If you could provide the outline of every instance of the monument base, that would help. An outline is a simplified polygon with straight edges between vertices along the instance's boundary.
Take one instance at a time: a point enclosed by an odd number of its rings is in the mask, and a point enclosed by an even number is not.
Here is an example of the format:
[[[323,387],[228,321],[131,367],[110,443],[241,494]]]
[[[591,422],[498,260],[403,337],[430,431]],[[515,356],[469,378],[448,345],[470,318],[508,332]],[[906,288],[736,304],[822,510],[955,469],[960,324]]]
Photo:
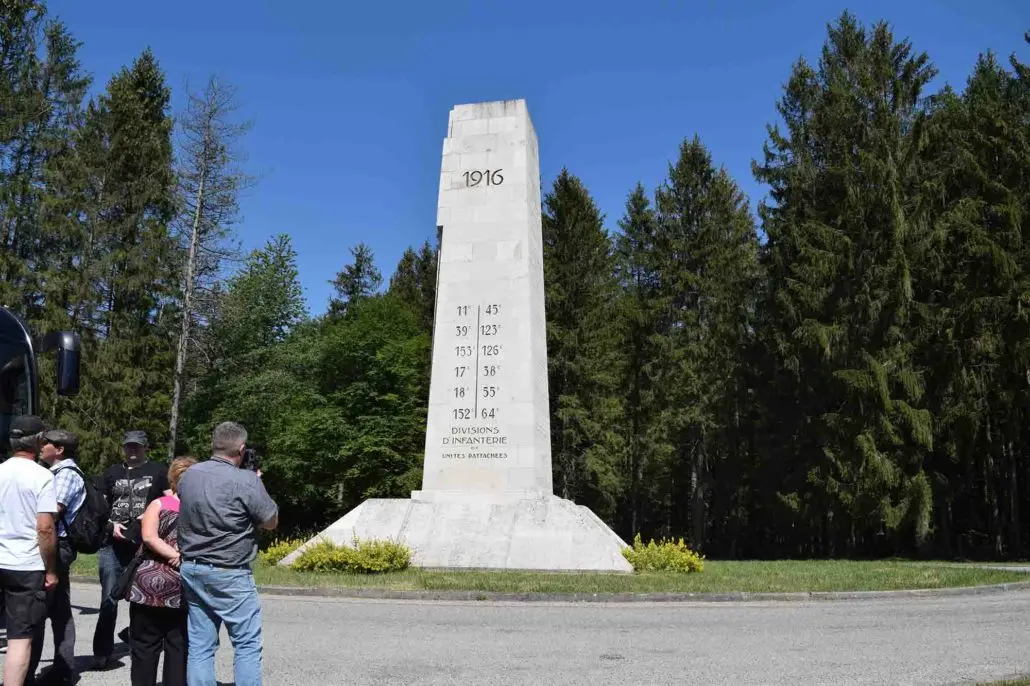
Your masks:
[[[621,552],[626,545],[607,525],[588,508],[552,495],[531,498],[470,496],[440,492],[415,491],[411,499],[371,499],[364,502],[282,561],[279,565],[289,565],[312,543],[324,538],[339,544],[352,544],[355,538],[387,539],[403,543],[412,550],[412,566],[427,568],[502,569],[533,571],[553,571],[632,572],[632,567]]]

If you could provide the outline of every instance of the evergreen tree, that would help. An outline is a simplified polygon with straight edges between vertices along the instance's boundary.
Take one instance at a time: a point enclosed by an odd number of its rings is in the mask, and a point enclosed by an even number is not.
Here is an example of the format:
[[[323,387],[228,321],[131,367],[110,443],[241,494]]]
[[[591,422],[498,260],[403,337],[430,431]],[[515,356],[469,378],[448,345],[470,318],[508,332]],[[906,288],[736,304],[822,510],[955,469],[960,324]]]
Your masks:
[[[1027,417],[1028,324],[1023,297],[1030,289],[1030,254],[1026,246],[1026,217],[1030,217],[1030,184],[1024,172],[1030,162],[1030,91],[1025,69],[1013,56],[1010,73],[989,53],[979,59],[962,96],[947,89],[934,99],[924,197],[933,225],[931,258],[920,264],[921,298],[926,303],[922,362],[928,367],[928,398],[938,420],[938,437],[930,464],[934,474],[938,550],[948,555],[983,556],[1023,555],[1024,516],[1021,506],[1029,492],[1023,476],[1028,459],[1023,447]]]
[[[0,232],[0,248],[3,260],[0,283],[3,290],[3,303],[20,303],[24,307],[33,304],[33,293],[25,287],[31,270],[29,262],[35,257],[32,248],[39,235],[34,225],[36,195],[32,189],[39,180],[39,137],[34,133],[40,121],[39,110],[47,104],[38,82],[41,64],[37,55],[39,33],[45,10],[39,3],[22,0],[3,4],[0,8],[0,25],[3,29],[2,50],[0,54],[0,217],[2,221]]]
[[[83,389],[77,398],[59,403],[61,424],[82,432],[82,456],[87,468],[121,458],[119,435],[129,426],[146,430],[154,443],[165,438],[174,356],[173,335],[177,303],[179,250],[169,231],[175,205],[167,87],[154,56],[147,50],[128,68],[123,69],[110,80],[106,92],[89,105],[68,146],[46,165],[47,193],[40,215],[51,252],[49,266],[41,272],[45,283],[47,327],[70,326],[83,337]]]
[[[75,297],[78,293],[75,272],[81,267],[84,248],[81,229],[73,213],[82,206],[74,198],[70,206],[61,195],[61,190],[67,188],[65,174],[75,164],[77,139],[83,123],[83,99],[92,79],[82,73],[77,56],[78,44],[60,23],[52,22],[45,28],[46,56],[43,81],[47,105],[41,109],[47,113],[47,122],[35,128],[36,132],[46,132],[41,137],[42,156],[38,179],[32,183],[33,201],[37,256],[30,262],[35,283],[32,289],[41,300],[29,312],[30,318],[41,314],[40,330],[53,330],[70,326],[69,318],[75,307]]]
[[[421,326],[427,333],[432,333],[435,310],[438,252],[427,240],[418,251],[408,248],[402,256],[394,273],[390,280],[389,293],[410,306],[416,315]]]
[[[683,142],[677,162],[669,168],[669,178],[656,194],[658,236],[656,248],[661,297],[673,315],[664,334],[673,347],[677,370],[671,377],[670,401],[675,410],[670,428],[675,444],[670,520],[676,523],[690,522],[691,536],[697,547],[704,547],[712,497],[717,494],[719,525],[726,524],[741,478],[740,453],[740,417],[745,401],[743,360],[753,319],[757,248],[757,238],[746,198],[724,170],[717,168],[699,138]]]
[[[90,386],[122,399],[104,406],[118,411],[105,419],[115,424],[108,433],[111,457],[119,459],[120,452],[115,445],[119,432],[128,424],[147,430],[153,444],[158,444],[166,437],[173,365],[180,252],[169,228],[174,215],[175,178],[172,165],[171,118],[168,113],[170,93],[154,55],[148,49],[128,68],[113,77],[95,112],[106,146],[98,171],[102,175],[103,193],[98,213],[101,227],[100,290],[107,301],[102,304],[101,329],[104,339],[95,361],[96,374]]]
[[[918,212],[919,159],[923,128],[920,94],[935,72],[925,54],[915,52],[907,41],[896,42],[887,25],[879,22],[869,34],[846,12],[831,28],[817,70],[799,60],[778,106],[788,133],[771,128],[764,163],[755,167],[757,177],[771,186],[773,203],[762,208],[771,284],[766,323],[771,329],[777,377],[786,377],[769,407],[778,407],[787,435],[778,437],[778,474],[788,475],[779,498],[799,517],[804,528],[796,527],[803,551],[833,555],[884,550],[904,531],[910,543],[920,544],[928,532],[931,504],[930,485],[922,464],[933,438],[930,414],[923,408],[923,376],[914,362],[914,344],[907,331],[914,321],[912,268],[920,259],[927,232]]]
[[[382,276],[374,262],[374,256],[370,247],[362,242],[350,250],[354,261],[349,263],[339,272],[331,283],[337,293],[329,302],[329,313],[335,317],[345,315],[348,307],[377,292],[382,284]]]
[[[45,22],[45,8],[41,3],[16,0],[0,6],[0,29],[3,33],[0,55],[0,301],[19,308],[19,313],[33,323],[49,317],[44,312],[44,290],[59,291],[61,278],[53,267],[56,260],[70,265],[74,253],[65,238],[58,234],[47,234],[40,223],[42,208],[47,199],[46,171],[69,147],[74,128],[79,124],[81,104],[90,80],[82,74],[77,57],[78,45],[60,22]]]
[[[619,333],[615,304],[617,292],[611,242],[603,224],[603,216],[579,179],[563,169],[544,198],[542,220],[552,452],[555,488],[562,497],[585,502],[607,515],[613,513],[622,489],[618,467],[622,457],[616,422],[621,410],[617,389],[620,374]]]
[[[670,347],[665,342],[667,311],[662,300],[662,276],[658,243],[659,235],[656,216],[643,186],[639,182],[628,197],[615,247],[616,272],[620,287],[620,317],[624,322],[621,345],[625,358],[621,389],[625,410],[623,422],[626,449],[622,472],[627,487],[619,526],[627,538],[648,529],[655,518],[652,512],[660,501],[659,493],[673,448],[666,421],[669,412],[668,387],[662,380],[670,365]]]
[[[296,253],[288,234],[278,234],[269,240],[263,248],[252,251],[241,269],[229,280],[226,290],[219,303],[217,313],[212,325],[213,338],[220,344],[216,356],[223,361],[218,372],[235,370],[240,363],[246,366],[253,355],[284,341],[292,331],[304,321],[307,315],[296,261]]]
[[[0,251],[0,296],[5,305],[14,306],[36,332],[68,328],[72,293],[69,287],[81,253],[74,231],[65,233],[50,220],[55,173],[71,154],[75,132],[81,124],[82,101],[91,80],[82,72],[77,56],[78,44],[59,21],[44,22],[44,6],[35,3],[14,2],[0,7],[0,20],[4,28],[4,65],[2,71],[4,105],[0,105],[0,131],[5,142],[0,169],[0,213],[5,241]],[[40,389],[44,398],[41,408],[51,422],[59,418],[68,399],[58,399],[53,387],[53,360],[41,357]]]

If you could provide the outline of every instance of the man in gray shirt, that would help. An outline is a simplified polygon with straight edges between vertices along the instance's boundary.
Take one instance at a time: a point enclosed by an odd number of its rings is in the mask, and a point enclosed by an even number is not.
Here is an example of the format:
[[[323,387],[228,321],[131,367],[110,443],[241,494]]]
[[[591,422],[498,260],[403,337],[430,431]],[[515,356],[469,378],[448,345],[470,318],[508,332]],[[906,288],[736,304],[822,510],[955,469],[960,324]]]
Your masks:
[[[260,473],[240,468],[247,437],[246,429],[234,422],[224,422],[214,429],[212,443],[212,459],[187,468],[178,485],[180,508],[178,523],[178,543],[182,561],[181,574],[188,607],[188,669],[190,686],[216,686],[214,662],[221,622],[225,624],[235,652],[235,683],[239,686],[261,685],[261,608],[250,566],[257,554],[257,528],[274,529],[278,523],[277,505],[269,496],[260,478]]]

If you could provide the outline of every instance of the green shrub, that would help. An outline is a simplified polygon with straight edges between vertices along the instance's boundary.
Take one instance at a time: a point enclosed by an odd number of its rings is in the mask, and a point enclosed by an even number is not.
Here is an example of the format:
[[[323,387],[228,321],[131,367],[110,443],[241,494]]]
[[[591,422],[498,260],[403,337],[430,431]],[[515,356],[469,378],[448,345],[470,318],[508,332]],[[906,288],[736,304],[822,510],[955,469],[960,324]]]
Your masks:
[[[284,539],[275,539],[262,551],[258,553],[258,562],[270,566],[275,565],[302,545],[306,539],[298,538],[286,538]]]
[[[327,540],[320,540],[305,550],[291,566],[300,571],[325,572],[346,572],[371,574],[403,570],[410,565],[411,551],[402,544],[387,540],[365,540],[355,539],[353,546],[340,545]]]
[[[682,538],[677,541],[662,538],[657,544],[653,539],[645,546],[638,533],[634,539],[632,548],[624,548],[622,552],[624,556],[632,565],[635,571],[669,571],[685,573],[696,572],[702,572],[704,568],[704,557],[692,551],[687,547]]]

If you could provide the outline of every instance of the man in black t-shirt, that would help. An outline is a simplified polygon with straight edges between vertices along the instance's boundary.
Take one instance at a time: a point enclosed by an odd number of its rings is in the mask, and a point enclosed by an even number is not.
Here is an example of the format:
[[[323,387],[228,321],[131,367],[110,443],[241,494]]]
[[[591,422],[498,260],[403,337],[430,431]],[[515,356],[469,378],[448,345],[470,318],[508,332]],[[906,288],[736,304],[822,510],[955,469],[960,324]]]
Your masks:
[[[110,519],[104,544],[97,555],[102,594],[100,611],[93,639],[94,669],[105,669],[110,665],[114,646],[114,631],[117,620],[118,602],[110,598],[111,590],[136,552],[142,541],[140,518],[151,501],[169,492],[166,464],[148,460],[147,453],[148,441],[144,431],[127,431],[123,441],[124,462],[110,467],[103,473],[97,486],[104,494],[110,507]]]

